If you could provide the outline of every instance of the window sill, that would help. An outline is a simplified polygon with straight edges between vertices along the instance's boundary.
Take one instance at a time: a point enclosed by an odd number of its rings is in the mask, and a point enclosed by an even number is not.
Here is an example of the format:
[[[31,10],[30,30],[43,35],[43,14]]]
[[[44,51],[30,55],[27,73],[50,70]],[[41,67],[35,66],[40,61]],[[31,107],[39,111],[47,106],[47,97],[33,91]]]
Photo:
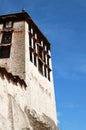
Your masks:
[[[0,46],[10,46],[11,44],[12,43],[5,44],[7,43],[1,43]]]

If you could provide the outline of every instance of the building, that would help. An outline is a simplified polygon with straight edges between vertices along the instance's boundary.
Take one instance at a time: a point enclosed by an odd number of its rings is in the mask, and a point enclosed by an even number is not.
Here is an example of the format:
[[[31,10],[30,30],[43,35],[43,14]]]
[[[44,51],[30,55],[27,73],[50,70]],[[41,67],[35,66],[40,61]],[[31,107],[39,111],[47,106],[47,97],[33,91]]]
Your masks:
[[[0,16],[0,103],[2,107],[0,107],[0,130],[57,130],[57,124],[56,113],[55,100],[53,83],[52,68],[51,61],[50,44],[49,42],[39,29],[37,26],[28,14],[24,11],[21,11],[23,12],[13,14],[9,14]]]

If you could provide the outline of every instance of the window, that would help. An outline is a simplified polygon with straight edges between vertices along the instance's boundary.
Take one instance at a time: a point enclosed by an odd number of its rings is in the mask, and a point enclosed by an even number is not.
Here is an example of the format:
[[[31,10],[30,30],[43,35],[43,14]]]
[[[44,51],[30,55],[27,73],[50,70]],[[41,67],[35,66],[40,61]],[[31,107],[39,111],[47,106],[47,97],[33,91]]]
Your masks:
[[[35,32],[33,28],[33,35],[35,38]]]
[[[12,21],[8,21],[4,24],[4,28],[12,28]]]
[[[47,69],[48,68],[44,67],[44,72],[46,78],[47,76]]]
[[[30,50],[30,60],[32,63],[32,52]]]
[[[48,79],[50,82],[50,70],[48,70]]]
[[[30,57],[30,61],[34,64],[32,65],[36,66],[41,75],[45,77],[46,79],[50,81],[51,80],[51,76],[50,61],[50,52],[49,54],[50,47],[47,42],[46,40],[42,39],[42,35],[41,37],[40,33],[34,32],[36,31],[30,24],[29,29],[30,33],[29,34],[29,43],[30,55],[29,53]]]
[[[0,49],[0,58],[9,58],[10,56],[10,45],[8,46],[1,46]]]
[[[12,32],[4,32],[2,38],[2,40],[0,46],[0,58],[9,58],[10,56],[11,43],[12,37]],[[5,46],[5,44],[6,44],[6,45]]]
[[[31,32],[31,25],[29,25],[29,32]]]
[[[38,53],[40,58],[42,59],[42,49],[39,45],[38,47]]]
[[[11,43],[12,37],[12,32],[4,32],[2,38],[2,44],[6,44]]]
[[[31,48],[32,46],[32,41],[30,36],[29,40],[29,44]]]
[[[49,67],[49,57],[47,55],[47,64]]]
[[[34,57],[34,65],[37,66],[37,62],[35,54]]]
[[[35,39],[37,39],[37,34],[35,34]]]
[[[44,52],[44,61],[46,64],[46,56]]]
[[[41,45],[43,48],[43,41],[41,41]]]
[[[31,27],[31,34],[33,34],[33,29]]]
[[[36,44],[33,38],[33,45],[34,51],[36,48]]]
[[[43,65],[41,61],[39,59],[38,62],[38,69],[41,74],[43,74]]]

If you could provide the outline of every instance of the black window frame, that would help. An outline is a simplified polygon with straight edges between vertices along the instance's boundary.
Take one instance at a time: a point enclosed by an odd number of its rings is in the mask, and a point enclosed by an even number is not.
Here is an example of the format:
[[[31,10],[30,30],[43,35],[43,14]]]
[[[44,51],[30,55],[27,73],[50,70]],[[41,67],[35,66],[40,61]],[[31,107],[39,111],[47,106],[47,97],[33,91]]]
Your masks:
[[[12,31],[8,32],[4,32],[2,38],[1,44],[8,44],[12,42]]]
[[[4,22],[4,26],[3,27],[4,27],[4,29],[10,29],[10,28],[13,28],[13,21],[10,20],[8,20]],[[9,25],[9,24],[11,24]],[[8,25],[7,25],[8,24]],[[11,25],[11,26],[10,25]]]

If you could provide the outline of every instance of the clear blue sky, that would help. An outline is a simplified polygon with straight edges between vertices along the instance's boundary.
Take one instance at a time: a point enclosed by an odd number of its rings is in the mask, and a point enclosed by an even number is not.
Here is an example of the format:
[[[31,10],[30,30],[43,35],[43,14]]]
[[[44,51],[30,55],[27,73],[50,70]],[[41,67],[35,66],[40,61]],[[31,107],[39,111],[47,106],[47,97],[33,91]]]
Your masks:
[[[20,12],[24,6],[26,10],[45,35],[51,43],[52,49],[52,53],[53,69],[55,86],[56,102],[58,119],[58,123],[60,130],[86,130],[86,78],[86,0],[0,0],[0,14]]]

